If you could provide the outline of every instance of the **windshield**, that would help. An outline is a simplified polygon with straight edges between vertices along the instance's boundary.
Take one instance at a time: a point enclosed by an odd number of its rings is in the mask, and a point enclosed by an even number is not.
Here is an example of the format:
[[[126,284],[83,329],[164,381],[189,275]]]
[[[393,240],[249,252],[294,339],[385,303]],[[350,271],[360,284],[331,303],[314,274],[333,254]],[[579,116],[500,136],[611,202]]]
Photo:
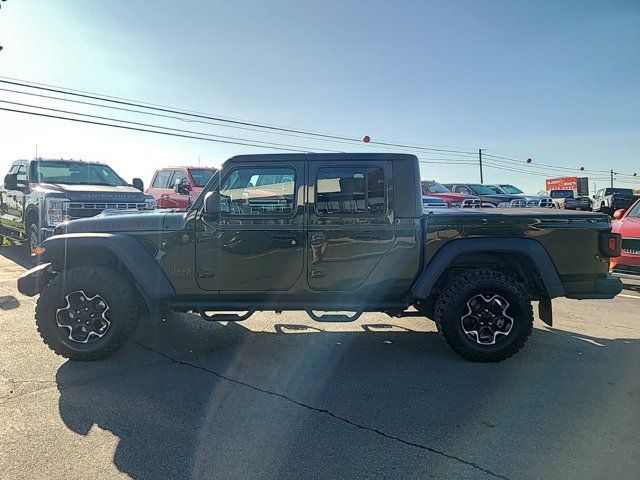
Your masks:
[[[214,174],[214,170],[208,169],[190,169],[189,171],[193,179],[195,187],[204,187]]]
[[[627,214],[627,217],[631,217],[640,218],[640,200],[635,203],[635,204],[629,211]]]
[[[48,183],[90,185],[121,186],[127,185],[108,165],[65,161],[49,161],[43,162],[37,161],[34,166],[33,178],[35,183]]]
[[[572,190],[554,190],[556,191],[551,191],[550,194],[551,198],[573,198],[574,194]]]
[[[615,194],[619,195],[632,196],[633,194],[633,190],[631,189],[619,188],[607,188],[605,194],[606,195],[611,195]]]
[[[506,193],[511,194],[520,195],[518,194],[523,194],[523,191],[516,187],[512,185],[508,184],[501,184],[503,185],[499,185]]]
[[[490,188],[486,186],[479,184],[471,184],[467,186],[476,194],[479,195],[493,195],[497,192],[495,192]]]
[[[434,182],[425,182],[421,185],[423,186],[423,193],[427,194],[450,193],[450,190],[441,184]]]

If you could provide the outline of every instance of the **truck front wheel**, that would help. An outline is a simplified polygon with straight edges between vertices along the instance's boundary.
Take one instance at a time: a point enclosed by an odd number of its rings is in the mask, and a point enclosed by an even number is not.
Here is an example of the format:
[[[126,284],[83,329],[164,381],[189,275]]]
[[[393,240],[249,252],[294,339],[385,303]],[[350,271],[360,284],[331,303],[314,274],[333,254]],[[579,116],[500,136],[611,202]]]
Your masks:
[[[60,273],[45,286],[38,299],[36,307],[36,322],[37,328],[44,342],[57,354],[73,360],[94,360],[107,357],[120,348],[125,341],[133,334],[138,324],[140,316],[135,288],[126,278],[109,268],[97,265],[76,267]]]
[[[531,333],[533,324],[533,312],[529,296],[522,286],[510,276],[491,270],[475,270],[458,276],[444,288],[436,302],[435,319],[439,331],[450,348],[465,359],[482,362],[498,362],[510,357],[523,347]]]

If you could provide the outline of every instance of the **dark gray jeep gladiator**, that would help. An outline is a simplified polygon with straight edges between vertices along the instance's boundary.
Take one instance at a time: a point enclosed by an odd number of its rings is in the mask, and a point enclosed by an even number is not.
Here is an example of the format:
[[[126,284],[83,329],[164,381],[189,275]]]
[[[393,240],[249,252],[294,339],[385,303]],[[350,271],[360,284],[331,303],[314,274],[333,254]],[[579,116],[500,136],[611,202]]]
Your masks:
[[[5,178],[3,187],[0,191],[0,234],[18,241],[24,241],[30,252],[45,238],[51,235],[57,225],[67,220],[93,216],[109,209],[150,209],[155,207],[155,201],[152,196],[142,193],[143,185],[141,179],[134,179],[133,186],[129,185],[107,165],[100,163],[86,162],[77,160],[49,159],[39,159],[30,160],[18,160],[13,162]]]
[[[548,209],[436,209],[423,214],[418,159],[410,154],[342,154],[239,155],[228,160],[188,211],[163,211],[100,216],[63,223],[37,248],[43,263],[19,277],[18,288],[24,295],[37,296],[36,325],[45,343],[57,353],[70,359],[91,360],[110,355],[132,335],[141,316],[160,319],[168,310],[199,313],[206,320],[241,321],[257,311],[301,310],[317,321],[350,321],[364,312],[383,312],[392,317],[425,316],[433,319],[449,347],[466,359],[488,362],[504,360],[520,350],[533,330],[532,301],[538,301],[541,320],[552,324],[552,298],[611,299],[622,290],[621,280],[608,276],[609,258],[620,254],[621,237],[611,232],[610,218],[603,214],[555,211]]]

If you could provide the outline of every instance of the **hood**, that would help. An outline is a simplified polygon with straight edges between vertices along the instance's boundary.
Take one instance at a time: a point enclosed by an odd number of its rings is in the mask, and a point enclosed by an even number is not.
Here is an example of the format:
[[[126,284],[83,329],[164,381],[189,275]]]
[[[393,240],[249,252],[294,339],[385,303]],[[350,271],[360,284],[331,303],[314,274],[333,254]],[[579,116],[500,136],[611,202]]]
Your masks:
[[[551,197],[543,195],[520,195],[520,197],[525,199],[528,201],[539,201],[543,199],[547,199],[551,200]]]
[[[427,195],[438,198],[444,199],[450,202],[454,202],[458,203],[462,201],[468,199],[477,199],[478,197],[472,195],[457,193],[450,192],[448,193],[431,193]]]
[[[128,233],[156,231],[167,231],[183,229],[186,219],[186,212],[167,210],[155,210],[141,211],[133,210],[115,213],[101,214],[93,217],[69,221],[59,225],[55,230],[55,234],[72,233]]]
[[[80,185],[43,183],[33,187],[34,191],[44,194],[52,194],[69,199],[74,202],[102,202],[106,203],[129,202],[142,202],[150,196],[131,186]]]
[[[525,197],[520,195],[500,194],[496,194],[492,195],[480,195],[480,197],[483,201],[487,201],[496,204],[496,205],[502,202],[509,202],[513,200],[521,200]]]
[[[626,217],[621,220],[612,222],[612,231],[615,233],[620,233],[623,237],[627,237],[640,238],[640,217]]]

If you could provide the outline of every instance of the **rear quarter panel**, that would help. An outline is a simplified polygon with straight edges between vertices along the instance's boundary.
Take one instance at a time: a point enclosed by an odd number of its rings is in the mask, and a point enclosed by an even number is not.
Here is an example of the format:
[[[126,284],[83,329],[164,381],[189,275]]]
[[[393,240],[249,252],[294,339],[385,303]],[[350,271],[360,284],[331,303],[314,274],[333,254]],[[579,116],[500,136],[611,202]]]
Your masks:
[[[444,244],[455,239],[479,237],[500,238],[523,238],[534,239],[545,248],[556,268],[567,293],[592,290],[595,279],[608,275],[608,260],[601,257],[598,248],[598,233],[612,230],[608,215],[590,213],[559,211],[544,209],[505,209],[501,211],[480,209],[473,211],[458,211],[431,215],[426,218],[425,260],[427,264]]]

